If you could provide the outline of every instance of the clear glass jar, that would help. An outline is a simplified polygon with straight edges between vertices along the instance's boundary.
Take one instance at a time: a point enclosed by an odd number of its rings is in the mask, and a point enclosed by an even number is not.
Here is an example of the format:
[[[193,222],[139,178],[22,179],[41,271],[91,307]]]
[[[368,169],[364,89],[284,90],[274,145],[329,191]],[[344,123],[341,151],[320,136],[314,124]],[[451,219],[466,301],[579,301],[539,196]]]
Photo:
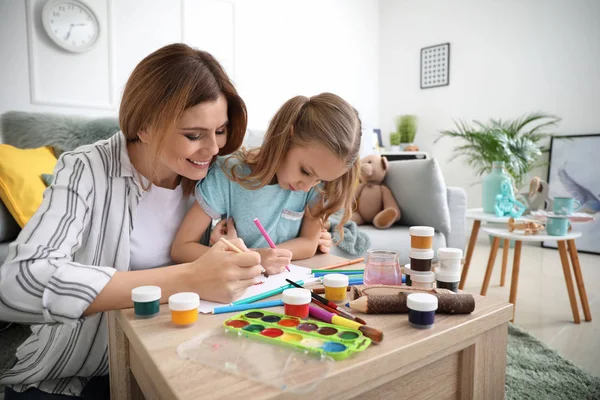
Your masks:
[[[383,250],[368,250],[367,253],[365,270],[364,275],[364,284],[369,285],[375,284],[394,285],[402,285],[402,273],[399,261],[399,252]]]
[[[502,182],[507,180],[512,184],[511,176],[505,171],[505,163],[502,161],[494,161],[491,173],[484,178],[482,184],[482,201],[483,211],[486,213],[495,213],[495,204],[496,196],[501,193],[500,189]]]

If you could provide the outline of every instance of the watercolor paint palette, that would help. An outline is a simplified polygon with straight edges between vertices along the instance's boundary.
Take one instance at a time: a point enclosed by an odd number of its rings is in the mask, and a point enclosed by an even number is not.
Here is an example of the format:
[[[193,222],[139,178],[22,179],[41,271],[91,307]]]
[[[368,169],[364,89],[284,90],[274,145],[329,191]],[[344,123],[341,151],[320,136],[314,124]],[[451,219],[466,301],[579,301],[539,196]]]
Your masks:
[[[343,360],[355,353],[362,351],[370,345],[371,340],[363,335],[360,331],[313,320],[302,320],[295,317],[259,310],[247,310],[223,322],[226,329],[237,332],[246,337],[260,339],[267,342],[291,347],[313,353],[329,356],[336,360]]]

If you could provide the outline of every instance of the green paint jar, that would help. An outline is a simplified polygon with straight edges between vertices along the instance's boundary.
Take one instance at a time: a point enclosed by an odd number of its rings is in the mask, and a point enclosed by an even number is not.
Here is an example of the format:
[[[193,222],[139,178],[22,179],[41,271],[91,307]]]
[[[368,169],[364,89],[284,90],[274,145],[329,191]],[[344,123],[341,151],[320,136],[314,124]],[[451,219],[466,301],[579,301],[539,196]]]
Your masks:
[[[161,288],[157,286],[143,286],[132,289],[132,299],[134,303],[134,311],[137,318],[150,318],[159,313],[160,308]]]

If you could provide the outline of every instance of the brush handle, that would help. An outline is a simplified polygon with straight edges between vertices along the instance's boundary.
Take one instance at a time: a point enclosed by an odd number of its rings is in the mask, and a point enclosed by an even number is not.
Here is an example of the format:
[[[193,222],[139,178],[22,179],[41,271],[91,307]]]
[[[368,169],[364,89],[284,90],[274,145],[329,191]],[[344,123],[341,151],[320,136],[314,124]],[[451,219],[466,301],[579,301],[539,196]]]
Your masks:
[[[321,308],[315,307],[311,305],[309,305],[309,315],[314,318],[328,323],[332,323],[332,317],[336,315]]]
[[[331,320],[331,323],[337,325],[342,326],[353,329],[359,330],[359,329],[364,325],[359,323],[345,318],[340,316],[334,315]]]

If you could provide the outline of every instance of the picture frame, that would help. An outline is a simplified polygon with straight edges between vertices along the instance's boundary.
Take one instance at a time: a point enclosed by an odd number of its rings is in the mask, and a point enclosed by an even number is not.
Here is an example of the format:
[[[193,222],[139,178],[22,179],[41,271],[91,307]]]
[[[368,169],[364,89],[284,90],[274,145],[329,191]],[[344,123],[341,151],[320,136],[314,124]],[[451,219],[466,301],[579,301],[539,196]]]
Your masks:
[[[420,88],[425,89],[444,86],[448,86],[450,81],[450,43],[443,43],[437,45],[421,48],[420,73]]]
[[[549,185],[549,197],[561,196],[572,197],[581,202],[583,206],[576,212],[585,212],[596,215],[593,222],[575,223],[573,229],[584,234],[576,240],[576,245],[579,252],[594,254],[600,254],[600,180],[597,173],[600,169],[600,158],[597,150],[600,146],[600,133],[594,134],[567,136],[555,136],[551,138],[549,162],[547,181]],[[557,248],[557,241],[543,241],[542,248]]]
[[[373,129],[373,131],[377,138],[377,143],[379,148],[384,148],[384,147],[382,139],[381,129]]]

